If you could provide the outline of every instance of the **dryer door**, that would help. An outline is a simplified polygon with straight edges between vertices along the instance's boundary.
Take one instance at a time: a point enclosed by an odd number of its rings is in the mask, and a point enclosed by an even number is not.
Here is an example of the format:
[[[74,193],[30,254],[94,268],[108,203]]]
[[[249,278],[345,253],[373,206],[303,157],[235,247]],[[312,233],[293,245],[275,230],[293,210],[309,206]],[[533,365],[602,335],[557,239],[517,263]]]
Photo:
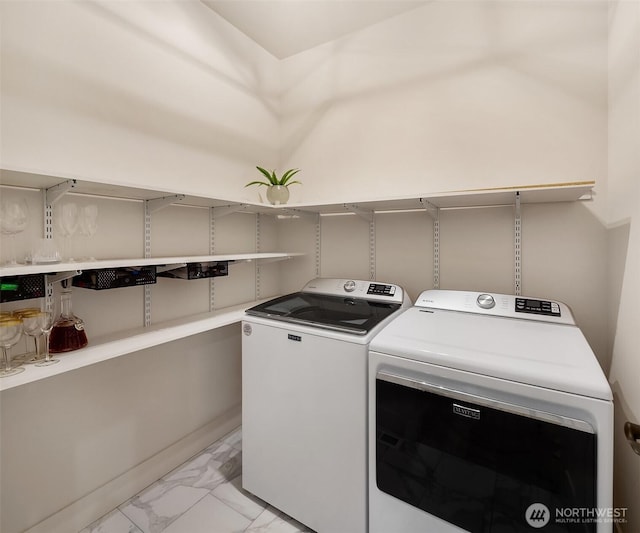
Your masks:
[[[380,490],[428,513],[473,533],[496,531],[527,532],[551,522],[553,532],[589,532],[597,530],[593,520],[564,520],[556,513],[566,513],[566,509],[594,509],[596,505],[596,437],[590,425],[585,422],[465,393],[381,371],[376,376],[376,483]]]

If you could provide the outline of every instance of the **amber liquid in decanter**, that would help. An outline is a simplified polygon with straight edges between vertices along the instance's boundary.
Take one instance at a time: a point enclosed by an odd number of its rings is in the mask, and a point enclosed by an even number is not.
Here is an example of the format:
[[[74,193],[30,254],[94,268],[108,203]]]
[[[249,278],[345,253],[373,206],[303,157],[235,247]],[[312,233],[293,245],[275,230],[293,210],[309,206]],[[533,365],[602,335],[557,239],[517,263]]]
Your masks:
[[[64,287],[61,294],[61,311],[60,315],[55,322],[50,335],[49,344],[49,349],[51,353],[61,353],[76,350],[85,347],[88,343],[83,320],[73,314],[71,300],[71,288]]]

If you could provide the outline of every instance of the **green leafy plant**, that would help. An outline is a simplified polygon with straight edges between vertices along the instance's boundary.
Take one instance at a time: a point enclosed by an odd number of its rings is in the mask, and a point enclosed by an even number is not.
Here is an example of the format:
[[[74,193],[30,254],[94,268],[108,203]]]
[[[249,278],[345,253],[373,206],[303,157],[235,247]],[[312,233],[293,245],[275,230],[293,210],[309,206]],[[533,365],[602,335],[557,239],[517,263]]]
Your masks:
[[[295,184],[300,184],[303,182],[296,180],[292,180],[293,176],[298,173],[301,169],[290,169],[283,173],[281,177],[279,178],[274,170],[270,171],[257,166],[258,171],[265,176],[266,180],[260,180],[252,181],[244,186],[247,187],[252,185],[277,186],[287,186]]]

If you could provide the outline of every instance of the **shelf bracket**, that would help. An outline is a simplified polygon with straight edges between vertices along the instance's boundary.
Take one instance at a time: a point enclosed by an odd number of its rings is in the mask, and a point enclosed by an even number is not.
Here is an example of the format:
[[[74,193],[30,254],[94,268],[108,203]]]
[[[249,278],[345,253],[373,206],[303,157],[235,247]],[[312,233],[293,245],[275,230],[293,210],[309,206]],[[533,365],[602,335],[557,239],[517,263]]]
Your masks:
[[[249,206],[246,204],[235,204],[237,205],[232,205],[217,207],[212,208],[213,212],[213,218],[217,219],[240,211],[246,210]]]
[[[371,223],[374,219],[374,215],[373,211],[360,208],[357,204],[343,204],[344,208],[348,211],[358,216],[366,221]]]
[[[76,179],[70,179],[46,189],[42,189],[43,212],[44,216],[43,221],[43,237],[46,239],[53,239],[53,207],[60,199],[66,193],[76,187]]]
[[[76,187],[77,180],[73,179],[70,179],[49,188],[45,189],[45,204],[48,206],[53,206],[61,197],[72,189]]]
[[[74,277],[82,274],[82,271],[78,270],[74,270],[72,271],[68,271],[52,274],[46,274],[45,277],[46,283],[51,285],[55,283],[70,279]]]
[[[184,200],[185,196],[184,194],[178,194],[174,195],[168,196],[147,200],[145,202],[146,211],[150,214],[165,208],[174,203]]]
[[[427,213],[432,218],[433,224],[433,289],[439,289],[440,273],[440,238],[439,217],[440,209],[436,206],[421,197],[420,201]]]
[[[522,242],[521,208],[520,192],[518,190],[515,197],[515,209],[514,232],[514,294],[518,296],[522,294],[521,264]]]
[[[286,208],[282,210],[285,214],[277,216],[296,218],[304,219],[316,222],[318,215],[319,214],[310,212],[297,209]]]

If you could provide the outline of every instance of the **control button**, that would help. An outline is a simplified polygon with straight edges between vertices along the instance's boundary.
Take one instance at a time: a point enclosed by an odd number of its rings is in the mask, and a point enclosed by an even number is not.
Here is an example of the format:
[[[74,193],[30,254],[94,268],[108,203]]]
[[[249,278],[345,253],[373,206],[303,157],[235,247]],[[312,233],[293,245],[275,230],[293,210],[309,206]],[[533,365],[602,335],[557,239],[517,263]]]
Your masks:
[[[482,294],[478,296],[477,301],[477,305],[480,307],[484,309],[490,309],[494,307],[495,305],[495,301],[493,297],[491,295],[487,294]]]
[[[345,283],[343,287],[346,292],[352,292],[356,289],[356,285],[355,281],[351,280],[346,282]]]

